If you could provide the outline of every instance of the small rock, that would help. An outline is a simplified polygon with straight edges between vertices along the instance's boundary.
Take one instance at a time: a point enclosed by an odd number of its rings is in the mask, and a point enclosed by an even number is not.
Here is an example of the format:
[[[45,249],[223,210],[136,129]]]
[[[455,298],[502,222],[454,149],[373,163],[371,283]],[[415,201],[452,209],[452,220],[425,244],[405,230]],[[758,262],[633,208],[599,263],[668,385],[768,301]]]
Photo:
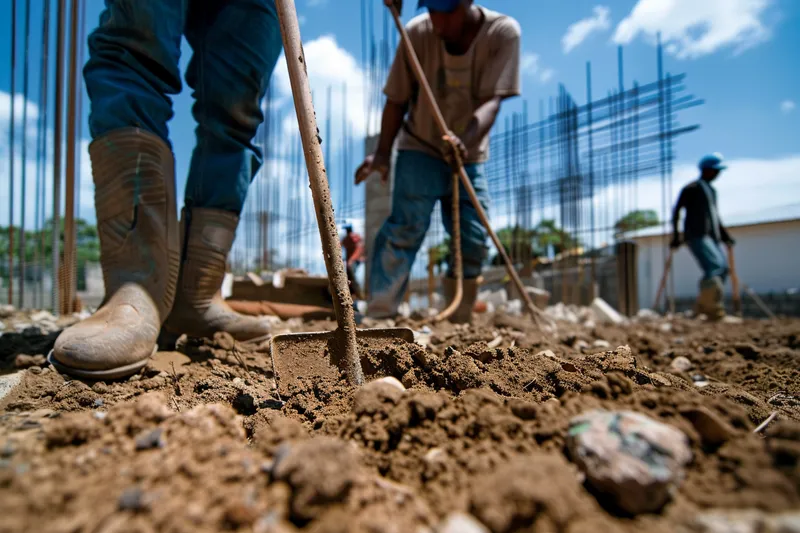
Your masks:
[[[6,305],[0,305],[0,318],[7,318],[11,316],[15,311],[16,310],[14,306],[12,305],[4,304]]]
[[[684,478],[684,467],[692,458],[687,437],[675,428],[634,412],[593,410],[570,420],[567,444],[572,459],[586,475],[589,483],[600,493],[606,495],[622,510],[633,515],[658,511],[669,500],[671,490]]]
[[[94,418],[101,421],[106,419],[108,415],[108,413],[106,412],[96,411],[92,414]]]
[[[27,371],[35,375],[38,375],[42,373],[42,368],[37,366],[36,366],[29,368]]]
[[[16,449],[11,441],[7,441],[0,449],[0,457],[6,459],[12,457],[16,453]]]
[[[163,432],[163,428],[155,428],[155,429],[143,432],[136,437],[135,444],[136,451],[140,451],[155,448],[164,448],[165,442],[162,438]]]
[[[228,332],[221,331],[214,334],[214,343],[220,348],[224,350],[231,350],[235,347],[235,342],[233,338]]]
[[[397,379],[395,377],[389,376],[375,380],[364,385],[362,388],[381,387],[385,384],[393,387],[400,391],[405,391],[406,389],[404,385]]]
[[[103,382],[96,382],[92,387],[92,389],[95,393],[102,394],[108,392],[108,386]]]
[[[398,403],[400,399],[405,393],[406,389],[396,378],[391,377],[387,377],[367,383],[358,390],[355,395],[353,405],[353,411],[356,415],[373,414],[385,410]]]
[[[436,529],[436,533],[489,533],[489,530],[475,518],[470,515],[462,513],[451,513],[440,523]]]
[[[675,373],[682,373],[686,372],[692,368],[692,363],[687,357],[681,356],[677,356],[671,363],[669,367],[669,371]]]
[[[606,302],[600,298],[595,298],[591,305],[592,310],[600,322],[605,322],[615,324],[620,324],[624,322],[624,318]]]
[[[129,382],[136,382],[141,380],[142,376],[139,374],[135,374],[128,379]]]
[[[57,318],[48,311],[39,311],[30,315],[30,319],[34,322],[40,322],[44,321],[53,322],[57,321]]]
[[[507,404],[514,415],[523,420],[532,420],[536,418],[537,414],[537,406],[533,403],[519,399],[513,398],[507,401]]]
[[[700,406],[681,410],[681,415],[688,419],[693,425],[695,429],[701,437],[704,445],[713,446],[719,446],[728,440],[733,433],[733,428],[717,414],[705,407]]]
[[[39,367],[46,363],[46,358],[42,355],[34,355],[18,354],[15,359],[14,364],[16,368],[28,368],[36,366]]]
[[[555,354],[552,350],[546,350],[539,352],[535,355],[540,356],[547,357],[553,359],[557,359],[556,355]]]
[[[141,488],[133,487],[125,490],[119,498],[118,503],[119,510],[136,511],[142,511],[148,509],[150,505],[150,499]]]
[[[694,385],[699,388],[703,388],[711,384],[707,377],[701,374],[695,374],[691,376],[691,378]]]
[[[608,341],[601,339],[597,339],[599,340],[595,340],[592,346],[596,348],[604,349],[608,349],[612,346],[611,345]]]
[[[691,531],[698,533],[761,533],[764,529],[764,516],[762,512],[755,510],[712,510],[696,516],[690,524]]]
[[[580,351],[590,346],[587,342],[581,339],[579,339],[575,341],[573,345],[573,349]]]
[[[665,333],[668,333],[672,331],[673,327],[672,323],[666,322],[659,325],[659,330]]]
[[[96,407],[102,407],[104,406],[104,402],[103,399],[99,398],[96,398],[93,403],[93,406]]]

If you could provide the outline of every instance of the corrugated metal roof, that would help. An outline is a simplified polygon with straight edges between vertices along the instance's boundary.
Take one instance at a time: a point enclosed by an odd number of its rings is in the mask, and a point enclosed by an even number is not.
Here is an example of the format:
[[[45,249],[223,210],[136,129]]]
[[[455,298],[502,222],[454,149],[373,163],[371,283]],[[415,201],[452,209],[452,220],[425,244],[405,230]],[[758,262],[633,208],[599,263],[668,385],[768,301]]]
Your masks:
[[[729,228],[766,224],[800,219],[800,203],[793,203],[780,206],[776,206],[755,211],[744,212],[728,216],[722,215],[722,223]],[[660,236],[666,233],[671,235],[671,224],[667,227],[663,226],[658,226],[627,233],[625,235],[625,239],[633,239]]]

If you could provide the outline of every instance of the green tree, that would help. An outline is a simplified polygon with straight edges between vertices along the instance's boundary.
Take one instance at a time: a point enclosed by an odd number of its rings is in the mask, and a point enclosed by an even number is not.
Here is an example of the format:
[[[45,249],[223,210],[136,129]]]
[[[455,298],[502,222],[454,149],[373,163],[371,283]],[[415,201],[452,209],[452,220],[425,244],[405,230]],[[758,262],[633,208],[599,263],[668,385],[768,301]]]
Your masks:
[[[614,226],[615,234],[615,238],[619,239],[625,233],[659,225],[660,223],[657,212],[653,210],[635,210],[628,213],[617,221]]]
[[[540,222],[534,230],[537,247],[541,252],[540,256],[545,254],[549,246],[552,246],[555,254],[558,254],[566,250],[572,249],[580,245],[579,241],[567,232],[562,229],[557,227],[555,220],[551,219],[545,219]]]

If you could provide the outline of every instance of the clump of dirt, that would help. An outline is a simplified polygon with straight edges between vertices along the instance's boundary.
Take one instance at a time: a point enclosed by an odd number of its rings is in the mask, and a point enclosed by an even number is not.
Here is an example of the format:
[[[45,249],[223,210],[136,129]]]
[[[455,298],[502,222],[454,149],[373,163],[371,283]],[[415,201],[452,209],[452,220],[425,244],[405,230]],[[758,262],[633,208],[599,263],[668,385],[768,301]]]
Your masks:
[[[60,375],[52,367],[35,365],[23,371],[21,384],[0,405],[0,515],[5,516],[0,531],[176,531],[333,532],[432,531],[452,513],[469,513],[495,533],[515,531],[677,531],[705,510],[752,508],[774,514],[800,506],[800,373],[795,368],[800,348],[800,321],[709,326],[685,319],[625,328],[564,326],[556,339],[539,333],[524,319],[483,317],[473,329],[446,324],[433,329],[429,345],[368,341],[360,344],[365,373],[372,378],[390,376],[399,380],[354,388],[334,366],[324,375],[277,375],[267,346],[242,345],[223,334],[210,340],[178,342],[177,352],[160,352],[142,373],[120,382],[85,382]],[[694,457],[672,499],[659,513],[625,517],[604,506],[587,487],[564,449],[570,420],[579,414],[595,409],[636,411],[685,432]],[[688,357],[692,368],[684,372],[669,367],[676,357]],[[752,431],[774,411],[778,419],[757,435]],[[321,361],[336,360],[324,346]],[[295,326],[324,329],[329,323]]]

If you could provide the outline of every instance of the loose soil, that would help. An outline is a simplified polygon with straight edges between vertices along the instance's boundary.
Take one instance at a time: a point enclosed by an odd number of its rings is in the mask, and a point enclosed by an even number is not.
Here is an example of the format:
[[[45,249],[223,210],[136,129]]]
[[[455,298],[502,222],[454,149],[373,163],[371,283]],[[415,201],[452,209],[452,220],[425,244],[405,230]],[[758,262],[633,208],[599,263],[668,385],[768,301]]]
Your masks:
[[[60,375],[39,358],[5,357],[2,367],[28,366],[18,387],[0,405],[0,532],[40,531],[62,533],[254,531],[259,532],[430,532],[453,512],[471,513],[493,532],[681,532],[700,512],[751,509],[773,514],[800,508],[800,320],[715,325],[684,319],[589,329],[562,324],[556,336],[537,333],[524,318],[485,315],[473,328],[445,325],[433,328],[428,347],[401,342],[361,343],[365,371],[372,377],[395,376],[407,391],[383,383],[354,390],[341,376],[295,376],[289,387],[278,386],[267,342],[257,345],[236,344],[225,334],[210,340],[179,342],[176,352],[160,352],[142,373],[121,382],[84,382]],[[593,408],[634,410],[683,430],[692,445],[693,459],[671,501],[658,513],[626,517],[588,490],[564,448],[570,418]],[[285,331],[325,330],[333,324],[288,322]],[[673,359],[686,356],[693,366],[686,372],[670,371]],[[25,338],[25,349],[38,348],[43,355],[48,341]],[[752,431],[775,411],[778,417],[759,435]]]

